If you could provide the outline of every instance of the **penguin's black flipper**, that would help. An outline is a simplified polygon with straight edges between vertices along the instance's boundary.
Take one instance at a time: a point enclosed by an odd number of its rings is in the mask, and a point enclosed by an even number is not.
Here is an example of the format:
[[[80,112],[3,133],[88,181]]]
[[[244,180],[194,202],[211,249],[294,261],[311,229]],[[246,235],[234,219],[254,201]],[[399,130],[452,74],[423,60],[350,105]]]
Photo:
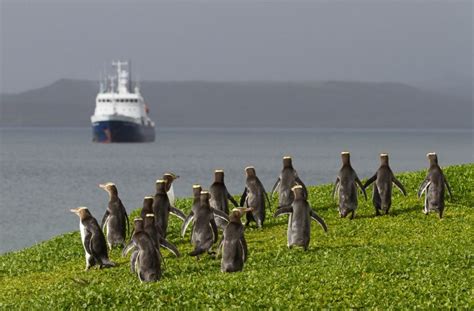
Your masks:
[[[363,193],[365,198],[366,201],[367,199],[367,195],[364,187],[362,183],[358,177],[356,175],[355,181],[356,183],[359,187]]]
[[[256,179],[258,184],[262,191],[265,197],[268,204],[268,208],[271,209],[271,203],[267,193],[262,183],[258,177]]]
[[[194,214],[192,210],[189,215],[186,218],[182,225],[181,230],[181,236],[184,237],[185,235],[186,230],[189,225],[193,220],[194,218]]]
[[[323,219],[312,210],[310,210],[310,214],[312,219],[320,224],[324,231],[327,232],[327,226]]]
[[[84,240],[84,246],[87,252],[88,253],[92,255],[93,253],[91,248],[92,232],[91,232],[88,230],[86,230],[86,232]]]
[[[338,188],[338,186],[340,182],[340,178],[338,177],[337,177],[335,182],[334,185],[332,193],[332,197],[335,198],[336,192]]]
[[[226,191],[227,195],[227,197],[232,203],[235,207],[239,207],[238,203],[237,202],[229,193],[229,192]]]
[[[244,191],[240,199],[240,206],[243,207],[247,196],[247,191],[248,193],[247,187],[245,187]]]
[[[97,234],[93,233],[92,232],[91,237],[89,241],[90,253],[93,256],[97,258],[102,258],[104,254],[107,256],[107,248],[106,244],[105,239],[101,231],[97,231]]]
[[[184,213],[180,210],[175,207],[172,206],[171,205],[169,210],[171,214],[179,218],[184,221],[185,221],[186,217]]]
[[[444,182],[448,191],[450,198],[451,199],[453,198],[450,185],[447,180],[445,176],[444,178]],[[441,216],[441,213],[440,214]]]
[[[293,207],[291,206],[281,206],[283,207],[279,207],[274,214],[274,217],[278,217],[282,215],[289,214],[293,213]]]
[[[271,197],[275,191],[275,190],[280,183],[281,179],[280,178],[280,176],[275,183],[271,191]]]
[[[139,253],[138,251],[134,251],[132,254],[130,261],[130,268],[132,273],[133,273],[137,272],[135,271],[136,261]]]
[[[135,249],[135,242],[134,244],[133,240],[130,240],[128,244],[123,248],[122,253],[122,257],[125,257],[128,253],[129,252],[133,249]],[[133,257],[133,254],[132,255]]]
[[[364,189],[367,189],[368,185],[369,187],[371,183],[372,184],[377,178],[377,173],[375,174],[367,180],[363,186]]]
[[[403,194],[405,196],[407,195],[406,191],[404,187],[398,179],[394,176],[392,176],[392,181]]]
[[[108,217],[110,213],[108,209],[107,209],[102,219],[100,228],[103,230],[104,228],[104,226]]]
[[[160,241],[160,246],[161,246],[167,249],[175,255],[176,257],[180,257],[180,253],[176,246],[165,239],[163,237]]]
[[[220,210],[213,208],[212,209],[213,214],[214,212],[214,216],[218,217],[223,220],[227,222],[228,224],[229,222],[229,216],[224,212]]]
[[[129,218],[125,208],[120,199],[118,200],[120,200],[120,204],[122,208],[122,211],[125,217],[126,223],[126,234],[129,234],[130,232],[130,227]]]
[[[210,224],[212,231],[214,239],[213,238],[213,243],[216,243],[218,240],[218,230],[217,225],[214,219],[211,219],[210,222]]]
[[[417,193],[418,198],[420,198],[430,184],[430,176],[428,175],[422,183],[419,188],[419,189]]]
[[[248,257],[248,250],[247,243],[244,236],[242,236],[242,238],[240,240],[241,247],[242,247],[243,259],[244,263],[247,259]]]

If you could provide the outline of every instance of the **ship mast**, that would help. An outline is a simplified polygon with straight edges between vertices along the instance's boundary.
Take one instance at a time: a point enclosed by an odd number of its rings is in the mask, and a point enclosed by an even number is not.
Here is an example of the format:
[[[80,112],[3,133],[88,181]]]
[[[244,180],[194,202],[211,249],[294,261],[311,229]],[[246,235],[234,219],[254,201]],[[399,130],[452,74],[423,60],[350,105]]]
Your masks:
[[[128,73],[126,69],[122,69],[122,65],[127,67],[128,63],[129,62],[125,62],[117,61],[112,63],[113,66],[117,67],[117,93],[121,94],[128,93],[129,93],[128,89],[129,85],[129,78]]]

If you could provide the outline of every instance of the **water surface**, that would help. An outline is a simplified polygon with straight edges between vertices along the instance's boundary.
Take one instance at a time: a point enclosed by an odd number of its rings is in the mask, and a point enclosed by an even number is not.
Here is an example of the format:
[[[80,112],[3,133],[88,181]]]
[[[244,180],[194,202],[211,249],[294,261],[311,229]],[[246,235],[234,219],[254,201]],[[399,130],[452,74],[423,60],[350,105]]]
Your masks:
[[[283,155],[291,155],[294,159],[294,165],[303,181],[309,185],[332,182],[340,166],[340,151],[351,150],[353,165],[361,178],[370,177],[378,167],[378,153],[390,152],[392,170],[397,172],[422,169],[427,167],[426,152],[437,151],[442,166],[454,164],[473,162],[473,131],[362,130],[272,129],[183,129],[177,128],[159,129],[155,143],[139,144],[96,144],[91,142],[91,130],[86,128],[4,128],[0,130],[0,167],[1,171],[0,196],[0,253],[28,246],[61,233],[78,229],[78,218],[68,210],[78,206],[88,206],[95,217],[100,219],[105,211],[107,200],[107,194],[96,186],[101,182],[113,181],[117,184],[120,196],[127,209],[131,210],[140,206],[144,196],[153,194],[155,181],[164,171],[171,171],[181,176],[174,186],[177,196],[191,196],[193,182],[208,187],[212,182],[214,169],[221,168],[225,169],[225,180],[230,193],[242,193],[245,178],[243,168],[254,164],[258,175],[269,191],[281,170],[281,159]]]

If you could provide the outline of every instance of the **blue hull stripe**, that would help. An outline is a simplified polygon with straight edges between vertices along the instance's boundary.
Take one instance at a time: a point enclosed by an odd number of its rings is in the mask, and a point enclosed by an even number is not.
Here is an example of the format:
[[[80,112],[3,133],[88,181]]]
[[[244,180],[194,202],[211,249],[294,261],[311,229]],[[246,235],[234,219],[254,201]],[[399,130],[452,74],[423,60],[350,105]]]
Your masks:
[[[92,124],[93,132],[93,141],[96,142],[108,143],[111,142],[153,142],[155,139],[155,128],[150,126],[146,126],[130,122],[122,121],[100,121]]]

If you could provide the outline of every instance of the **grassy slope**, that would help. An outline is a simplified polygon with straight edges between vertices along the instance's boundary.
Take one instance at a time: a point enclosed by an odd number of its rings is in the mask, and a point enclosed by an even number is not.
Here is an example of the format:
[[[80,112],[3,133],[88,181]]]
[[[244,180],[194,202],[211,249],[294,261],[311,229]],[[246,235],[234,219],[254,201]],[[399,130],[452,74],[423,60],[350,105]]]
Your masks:
[[[78,232],[68,233],[22,251],[6,254],[0,257],[0,307],[44,308],[121,307],[147,307],[166,306],[232,308],[242,306],[267,307],[381,307],[474,307],[473,231],[474,215],[474,164],[446,167],[445,172],[453,188],[455,198],[448,201],[444,220],[440,221],[436,214],[422,215],[422,201],[416,198],[416,190],[426,171],[398,175],[410,194],[405,199],[396,191],[391,216],[375,217],[370,201],[361,202],[356,220],[340,219],[330,196],[331,185],[310,187],[310,201],[315,210],[326,220],[330,231],[325,235],[316,222],[312,226],[310,249],[306,253],[300,249],[287,250],[286,245],[286,218],[275,219],[270,217],[263,230],[248,228],[246,232],[250,256],[242,273],[224,274],[220,272],[220,261],[205,257],[199,261],[186,255],[176,260],[165,250],[166,268],[162,280],[156,283],[142,284],[129,271],[128,258],[121,258],[117,249],[110,255],[120,266],[111,269],[84,271],[83,251]],[[177,234],[180,223],[175,217],[171,219],[170,238],[184,254],[190,251],[189,236],[182,240]],[[179,200],[178,208],[189,211],[190,200]]]

